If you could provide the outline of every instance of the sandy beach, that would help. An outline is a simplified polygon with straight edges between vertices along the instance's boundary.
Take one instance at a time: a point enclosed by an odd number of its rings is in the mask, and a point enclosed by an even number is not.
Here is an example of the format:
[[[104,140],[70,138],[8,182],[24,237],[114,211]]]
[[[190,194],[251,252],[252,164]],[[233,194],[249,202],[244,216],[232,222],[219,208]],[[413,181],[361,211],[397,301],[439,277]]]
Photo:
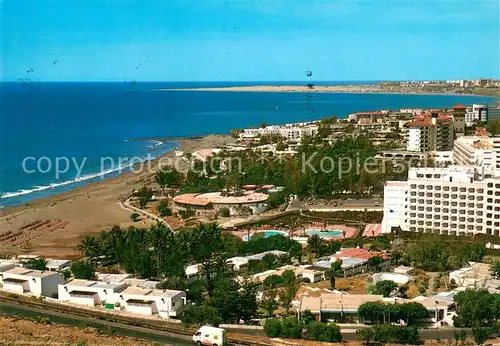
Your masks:
[[[32,201],[25,205],[6,208],[0,212],[0,234],[11,231],[13,232],[35,220],[61,220],[65,223],[65,227],[45,233],[30,242],[29,246],[35,251],[33,253],[54,258],[75,258],[79,256],[77,246],[82,238],[86,235],[94,235],[103,230],[109,230],[114,224],[123,227],[134,225],[138,227],[147,226],[149,221],[134,223],[130,220],[130,212],[122,209],[118,204],[119,200],[142,186],[146,182],[154,179],[154,172],[145,171],[140,173],[126,172],[119,176],[106,179],[56,195]],[[182,139],[173,139],[180,144],[179,150],[186,152],[191,152],[202,149],[215,147],[235,141],[229,135],[210,135],[206,137]],[[181,159],[172,151],[152,161],[151,167],[156,167],[160,159],[174,163]],[[26,246],[22,247],[0,246],[0,254],[26,253]]]

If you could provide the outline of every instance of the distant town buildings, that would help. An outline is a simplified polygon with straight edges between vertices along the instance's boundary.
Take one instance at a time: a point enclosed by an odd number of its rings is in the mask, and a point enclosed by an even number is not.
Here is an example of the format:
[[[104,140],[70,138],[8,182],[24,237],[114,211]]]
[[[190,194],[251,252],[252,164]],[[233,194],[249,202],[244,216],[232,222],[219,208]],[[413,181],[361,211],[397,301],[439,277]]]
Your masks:
[[[267,135],[279,135],[286,140],[291,142],[300,143],[304,136],[314,136],[318,130],[318,126],[317,122],[303,122],[299,123],[293,123],[282,125],[272,125],[256,128],[248,128],[241,131],[239,135],[239,139],[245,141],[259,141],[260,137]]]

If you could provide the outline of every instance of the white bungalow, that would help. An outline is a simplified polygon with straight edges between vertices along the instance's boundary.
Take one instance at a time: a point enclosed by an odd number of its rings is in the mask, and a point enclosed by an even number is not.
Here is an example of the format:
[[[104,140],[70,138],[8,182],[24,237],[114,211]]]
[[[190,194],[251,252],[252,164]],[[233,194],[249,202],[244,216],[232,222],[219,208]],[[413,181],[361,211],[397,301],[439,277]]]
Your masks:
[[[115,304],[117,301],[117,294],[121,292],[127,288],[127,284],[118,282],[108,282],[74,279],[66,283],[58,285],[58,299],[81,305],[94,306],[104,304]]]
[[[231,265],[235,271],[240,271],[247,268],[249,260],[248,258],[244,257],[232,257],[227,260],[227,263]]]
[[[152,315],[156,314],[168,318],[177,315],[177,311],[186,304],[186,293],[182,291],[153,289],[146,289],[138,287],[129,287],[118,294],[118,301],[125,310],[133,313],[147,315]]]
[[[51,296],[57,294],[57,290],[58,286],[63,280],[62,276],[58,273],[47,271],[42,271],[23,268],[19,267],[16,267],[0,273],[0,281],[3,290],[19,294],[30,294],[36,296]]]
[[[70,268],[72,262],[69,260],[49,259],[47,259],[47,263],[46,266],[49,271],[52,271],[59,272]]]

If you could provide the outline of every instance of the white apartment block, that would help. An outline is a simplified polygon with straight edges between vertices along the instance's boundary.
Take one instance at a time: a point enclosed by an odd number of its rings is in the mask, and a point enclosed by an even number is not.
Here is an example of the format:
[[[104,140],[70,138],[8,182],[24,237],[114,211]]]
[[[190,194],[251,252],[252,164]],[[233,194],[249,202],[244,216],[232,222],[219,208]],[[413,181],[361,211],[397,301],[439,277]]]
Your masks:
[[[239,138],[241,140],[249,140],[256,139],[263,135],[278,134],[285,138],[289,141],[296,142],[300,142],[304,136],[313,136],[317,133],[318,129],[318,125],[312,122],[307,123],[294,123],[282,125],[272,125],[260,128],[253,128],[245,129],[240,133]]]
[[[440,116],[436,113],[433,113],[432,116],[428,116],[420,117],[410,122],[406,125],[408,129],[407,142],[407,151],[419,152],[442,151],[447,151],[452,149],[453,145],[453,138],[454,134],[453,125],[451,117],[444,116]]]
[[[484,105],[480,104],[473,104],[471,108],[467,108],[467,110],[465,116],[465,121],[467,126],[471,126],[475,120],[484,122],[487,121],[488,117],[488,107]]]
[[[500,137],[488,137],[468,136],[464,136],[457,139],[454,144],[453,152],[454,162],[458,165],[468,165],[477,167],[480,174],[486,178],[500,176]]]
[[[403,182],[387,182],[384,192],[384,219],[382,225],[382,232],[389,232],[395,227],[400,227],[402,231],[421,232],[434,232],[442,234],[460,235],[471,234],[485,234],[499,236],[500,228],[500,179],[484,178],[480,176],[474,166],[451,166],[446,168],[411,168],[405,187]]]

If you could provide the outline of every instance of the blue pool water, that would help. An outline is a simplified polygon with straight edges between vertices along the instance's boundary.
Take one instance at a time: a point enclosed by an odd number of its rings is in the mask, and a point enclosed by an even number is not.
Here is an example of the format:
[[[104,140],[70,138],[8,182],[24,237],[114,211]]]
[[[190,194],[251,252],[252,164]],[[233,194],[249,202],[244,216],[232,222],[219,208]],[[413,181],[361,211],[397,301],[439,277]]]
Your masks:
[[[308,236],[317,235],[324,237],[329,237],[342,235],[342,231],[337,230],[327,231],[322,231],[319,229],[306,229],[305,232]]]

